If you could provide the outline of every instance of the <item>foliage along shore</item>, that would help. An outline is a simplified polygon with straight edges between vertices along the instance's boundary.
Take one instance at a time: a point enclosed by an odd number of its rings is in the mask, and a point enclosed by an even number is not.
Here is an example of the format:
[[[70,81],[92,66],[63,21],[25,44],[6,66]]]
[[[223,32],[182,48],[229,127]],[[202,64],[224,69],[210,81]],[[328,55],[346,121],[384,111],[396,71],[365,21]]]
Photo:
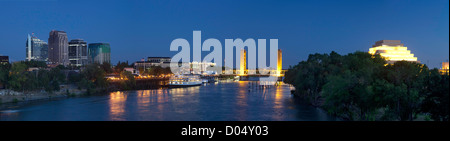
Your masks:
[[[26,101],[42,100],[49,99],[65,97],[73,97],[82,95],[86,95],[86,91],[85,90],[71,89],[64,89],[66,90],[62,90],[55,92],[50,93],[43,91],[31,91],[24,93],[11,90],[0,90],[0,104],[9,103],[14,103]]]
[[[118,62],[116,66],[112,67],[109,63],[97,64],[96,63],[87,65],[82,67],[65,67],[61,65],[53,68],[48,68],[45,62],[35,61],[22,61],[11,64],[0,64],[0,85],[6,88],[1,90],[0,99],[0,103],[14,102],[41,99],[47,99],[53,97],[64,97],[69,96],[87,95],[99,93],[101,94],[113,91],[122,90],[131,90],[154,87],[154,86],[145,86],[136,85],[135,76],[129,72],[123,69],[127,67],[133,67],[133,65],[129,65],[128,62]],[[145,70],[141,70],[143,75],[157,75],[166,74],[170,72],[166,69],[159,67],[150,67]],[[105,77],[108,75],[114,75],[124,80],[117,83],[113,83]]]
[[[323,108],[331,114],[347,120],[372,121],[386,120],[391,121],[411,121],[420,119],[424,120],[445,121],[449,121],[449,75],[440,73],[437,69],[429,69],[426,65],[414,62],[400,61],[393,64],[387,64],[386,60],[379,55],[374,56],[365,52],[356,52],[345,55],[341,55],[333,51],[329,54],[310,54],[307,60],[290,67],[285,76],[284,82],[293,85],[296,89],[294,94],[306,100],[312,105]]]

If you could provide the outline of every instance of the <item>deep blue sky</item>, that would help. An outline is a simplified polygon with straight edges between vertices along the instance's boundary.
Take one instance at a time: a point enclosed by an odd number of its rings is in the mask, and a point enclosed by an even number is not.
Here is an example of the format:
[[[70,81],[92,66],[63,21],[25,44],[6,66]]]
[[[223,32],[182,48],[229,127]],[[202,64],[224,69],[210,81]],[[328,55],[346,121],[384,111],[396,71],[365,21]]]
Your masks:
[[[202,30],[202,40],[209,38],[219,39],[223,46],[225,38],[250,38],[279,39],[279,48],[283,50],[283,64],[285,68],[307,58],[308,54],[315,53],[328,53],[334,50],[341,54],[345,54],[356,51],[367,51],[375,41],[384,39],[401,40],[421,62],[433,67],[440,67],[440,62],[449,60],[449,0],[441,0],[338,0],[326,1],[322,0],[298,1],[247,1],[243,0],[203,1],[181,1],[161,0],[155,1],[133,0],[79,0],[75,1],[51,0],[0,0],[0,54],[9,55],[11,61],[25,60],[25,45],[27,34],[33,32],[41,39],[47,41],[49,32],[53,29],[67,31],[69,39],[82,38],[89,43],[100,42],[110,42],[112,53],[111,59],[114,64],[118,61],[126,61],[133,62],[149,56],[173,56],[176,52],[169,52],[169,46],[171,41],[177,38],[186,38],[192,45],[192,30]]]

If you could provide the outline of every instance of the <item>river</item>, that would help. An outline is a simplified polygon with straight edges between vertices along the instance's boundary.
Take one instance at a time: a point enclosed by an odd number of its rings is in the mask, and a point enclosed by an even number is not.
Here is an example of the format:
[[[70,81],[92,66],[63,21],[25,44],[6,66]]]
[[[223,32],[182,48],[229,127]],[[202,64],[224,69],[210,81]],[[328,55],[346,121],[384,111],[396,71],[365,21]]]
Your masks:
[[[123,91],[112,92],[104,95],[85,96],[66,98],[55,100],[33,101],[17,103],[4,104],[0,106],[0,120],[15,121],[231,121],[328,121],[338,120],[334,117],[329,115],[324,111],[304,103],[290,94],[291,87],[288,85],[283,85],[267,89],[258,88],[250,82],[240,81],[242,82],[223,82],[194,87],[169,89]]]

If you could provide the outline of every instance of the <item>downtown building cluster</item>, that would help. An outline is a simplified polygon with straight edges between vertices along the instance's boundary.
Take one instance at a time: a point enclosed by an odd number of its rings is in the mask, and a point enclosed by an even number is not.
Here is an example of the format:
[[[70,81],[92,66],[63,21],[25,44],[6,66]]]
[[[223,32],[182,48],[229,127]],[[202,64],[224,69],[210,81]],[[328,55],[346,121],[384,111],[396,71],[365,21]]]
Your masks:
[[[105,63],[110,63],[110,53],[111,51],[109,43],[88,43],[81,39],[74,39],[69,41],[68,37],[66,32],[62,31],[52,30],[49,34],[48,43],[38,38],[33,34],[28,36],[26,44],[26,61],[44,61],[50,66],[55,66],[59,65],[68,66],[80,67],[90,63],[97,63],[101,64],[107,62]]]

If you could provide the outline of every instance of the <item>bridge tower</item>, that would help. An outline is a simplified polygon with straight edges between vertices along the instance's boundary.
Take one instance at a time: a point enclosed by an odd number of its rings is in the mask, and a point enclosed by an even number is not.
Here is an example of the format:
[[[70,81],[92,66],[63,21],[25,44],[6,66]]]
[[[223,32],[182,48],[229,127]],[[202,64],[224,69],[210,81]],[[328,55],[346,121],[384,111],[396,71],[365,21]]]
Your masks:
[[[244,49],[243,48],[240,52],[240,65],[239,74],[240,76],[244,76],[245,74],[246,69],[247,71],[247,67],[246,60],[247,60],[246,55],[246,50]]]
[[[282,53],[281,49],[278,49],[278,53],[277,64],[277,69],[276,74],[277,76],[281,76],[282,66]]]

